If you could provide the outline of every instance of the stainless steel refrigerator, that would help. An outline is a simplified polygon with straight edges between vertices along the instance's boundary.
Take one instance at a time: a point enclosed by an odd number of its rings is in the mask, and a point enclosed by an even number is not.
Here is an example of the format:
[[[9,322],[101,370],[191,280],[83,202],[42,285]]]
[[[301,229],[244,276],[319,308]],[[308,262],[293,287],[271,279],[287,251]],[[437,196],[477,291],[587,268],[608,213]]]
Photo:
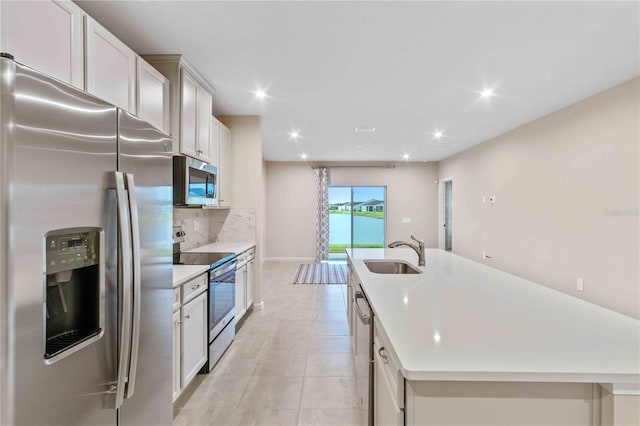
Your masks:
[[[0,378],[0,424],[95,425],[159,425],[172,423],[172,256],[171,244],[172,200],[171,137],[125,111],[4,57],[0,59]]]

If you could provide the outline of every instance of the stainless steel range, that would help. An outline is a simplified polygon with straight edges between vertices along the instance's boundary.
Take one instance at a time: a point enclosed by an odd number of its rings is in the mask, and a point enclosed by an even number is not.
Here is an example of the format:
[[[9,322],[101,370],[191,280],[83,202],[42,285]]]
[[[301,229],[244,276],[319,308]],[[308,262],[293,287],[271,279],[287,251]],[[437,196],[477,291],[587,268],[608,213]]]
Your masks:
[[[197,265],[210,265],[208,290],[209,294],[208,301],[209,335],[208,339],[209,345],[209,354],[208,361],[202,369],[206,372],[211,371],[235,337],[235,287],[236,253],[180,253],[179,251],[174,254],[174,264]]]

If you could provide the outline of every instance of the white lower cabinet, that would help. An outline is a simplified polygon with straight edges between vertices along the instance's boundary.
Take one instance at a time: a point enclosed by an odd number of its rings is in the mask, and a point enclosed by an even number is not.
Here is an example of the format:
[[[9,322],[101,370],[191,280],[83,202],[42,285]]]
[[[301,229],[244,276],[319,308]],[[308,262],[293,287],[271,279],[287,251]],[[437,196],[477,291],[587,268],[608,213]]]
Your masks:
[[[601,424],[593,421],[593,413],[598,410],[599,398],[594,398],[593,383],[508,382],[412,380],[405,380],[400,369],[400,364],[376,316],[374,323],[374,425],[399,425],[414,426],[461,425],[487,426],[498,425],[522,426],[527,425],[575,425],[592,426]]]
[[[173,313],[173,402],[177,399],[180,394],[182,389],[181,384],[180,370],[181,358],[181,322],[182,324],[180,311],[179,309]]]
[[[404,425],[404,411],[398,406],[396,397],[393,392],[393,387],[385,373],[385,362],[378,352],[379,348],[376,349],[374,368],[374,425],[389,425],[400,426]]]
[[[173,325],[173,402],[177,399],[208,360],[208,323],[207,302],[208,294],[207,290],[208,274],[206,273],[184,283],[184,284],[174,290],[174,298],[176,290],[179,294],[178,303],[174,302]]]
[[[236,324],[244,316],[254,303],[254,251],[254,247],[241,253],[237,257],[237,263],[235,289],[235,312]]]
[[[374,339],[373,343],[374,359],[374,371],[373,375],[374,387],[374,425],[396,425],[400,426],[405,424],[404,399],[404,378],[399,367],[399,363],[395,357],[384,335],[382,334],[378,318],[374,318]]]
[[[182,307],[182,355],[182,383],[189,383],[207,361],[207,295],[206,291]]]
[[[243,317],[246,312],[246,264],[241,266],[237,267],[235,275],[235,313],[236,323]]]
[[[247,264],[246,275],[246,303],[247,309],[254,304],[254,276],[255,262],[252,258]]]

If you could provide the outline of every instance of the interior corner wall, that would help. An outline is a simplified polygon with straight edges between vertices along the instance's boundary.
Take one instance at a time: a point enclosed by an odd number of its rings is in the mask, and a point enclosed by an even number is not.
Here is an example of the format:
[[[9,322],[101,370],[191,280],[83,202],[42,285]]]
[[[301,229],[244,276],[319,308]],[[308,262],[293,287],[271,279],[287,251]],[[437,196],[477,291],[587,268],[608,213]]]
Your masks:
[[[332,167],[329,163],[329,184],[333,186],[387,186],[386,238],[388,243],[395,240],[409,240],[410,233],[424,239],[428,247],[437,247],[437,236],[438,189],[435,182],[437,175],[437,163],[395,163],[395,168],[375,167],[347,167],[343,164],[338,167]],[[317,188],[316,177],[309,163],[293,162],[266,162],[267,198],[266,204],[267,214],[267,232],[266,256],[270,258],[280,258],[315,257],[315,236],[317,196]],[[411,223],[402,223],[402,217],[411,219]]]
[[[262,254],[263,216],[263,171],[261,127],[260,116],[222,116],[217,118],[230,129],[231,137],[231,204],[233,209],[255,209],[256,232],[255,271],[255,299],[258,303],[261,299],[262,265],[263,252]]]
[[[639,224],[640,170],[640,78],[635,78],[620,85],[530,123],[439,163],[439,177],[453,177],[453,252],[474,260],[485,262],[492,266],[635,318],[640,318],[640,229]],[[483,197],[496,196],[496,204],[483,203]],[[577,278],[583,278],[584,291],[577,291]],[[491,261],[481,259],[484,250],[491,256]]]

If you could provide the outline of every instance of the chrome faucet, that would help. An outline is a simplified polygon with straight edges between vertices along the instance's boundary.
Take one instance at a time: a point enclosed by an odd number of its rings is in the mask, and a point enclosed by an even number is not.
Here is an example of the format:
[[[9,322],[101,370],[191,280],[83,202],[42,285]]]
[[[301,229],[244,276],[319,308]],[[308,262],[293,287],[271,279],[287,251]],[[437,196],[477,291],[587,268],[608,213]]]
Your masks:
[[[411,239],[418,243],[418,245],[403,241],[396,241],[389,244],[388,245],[389,248],[393,248],[401,246],[407,246],[413,249],[417,253],[418,257],[418,262],[419,266],[425,266],[425,244],[423,240],[418,239],[411,235]]]

